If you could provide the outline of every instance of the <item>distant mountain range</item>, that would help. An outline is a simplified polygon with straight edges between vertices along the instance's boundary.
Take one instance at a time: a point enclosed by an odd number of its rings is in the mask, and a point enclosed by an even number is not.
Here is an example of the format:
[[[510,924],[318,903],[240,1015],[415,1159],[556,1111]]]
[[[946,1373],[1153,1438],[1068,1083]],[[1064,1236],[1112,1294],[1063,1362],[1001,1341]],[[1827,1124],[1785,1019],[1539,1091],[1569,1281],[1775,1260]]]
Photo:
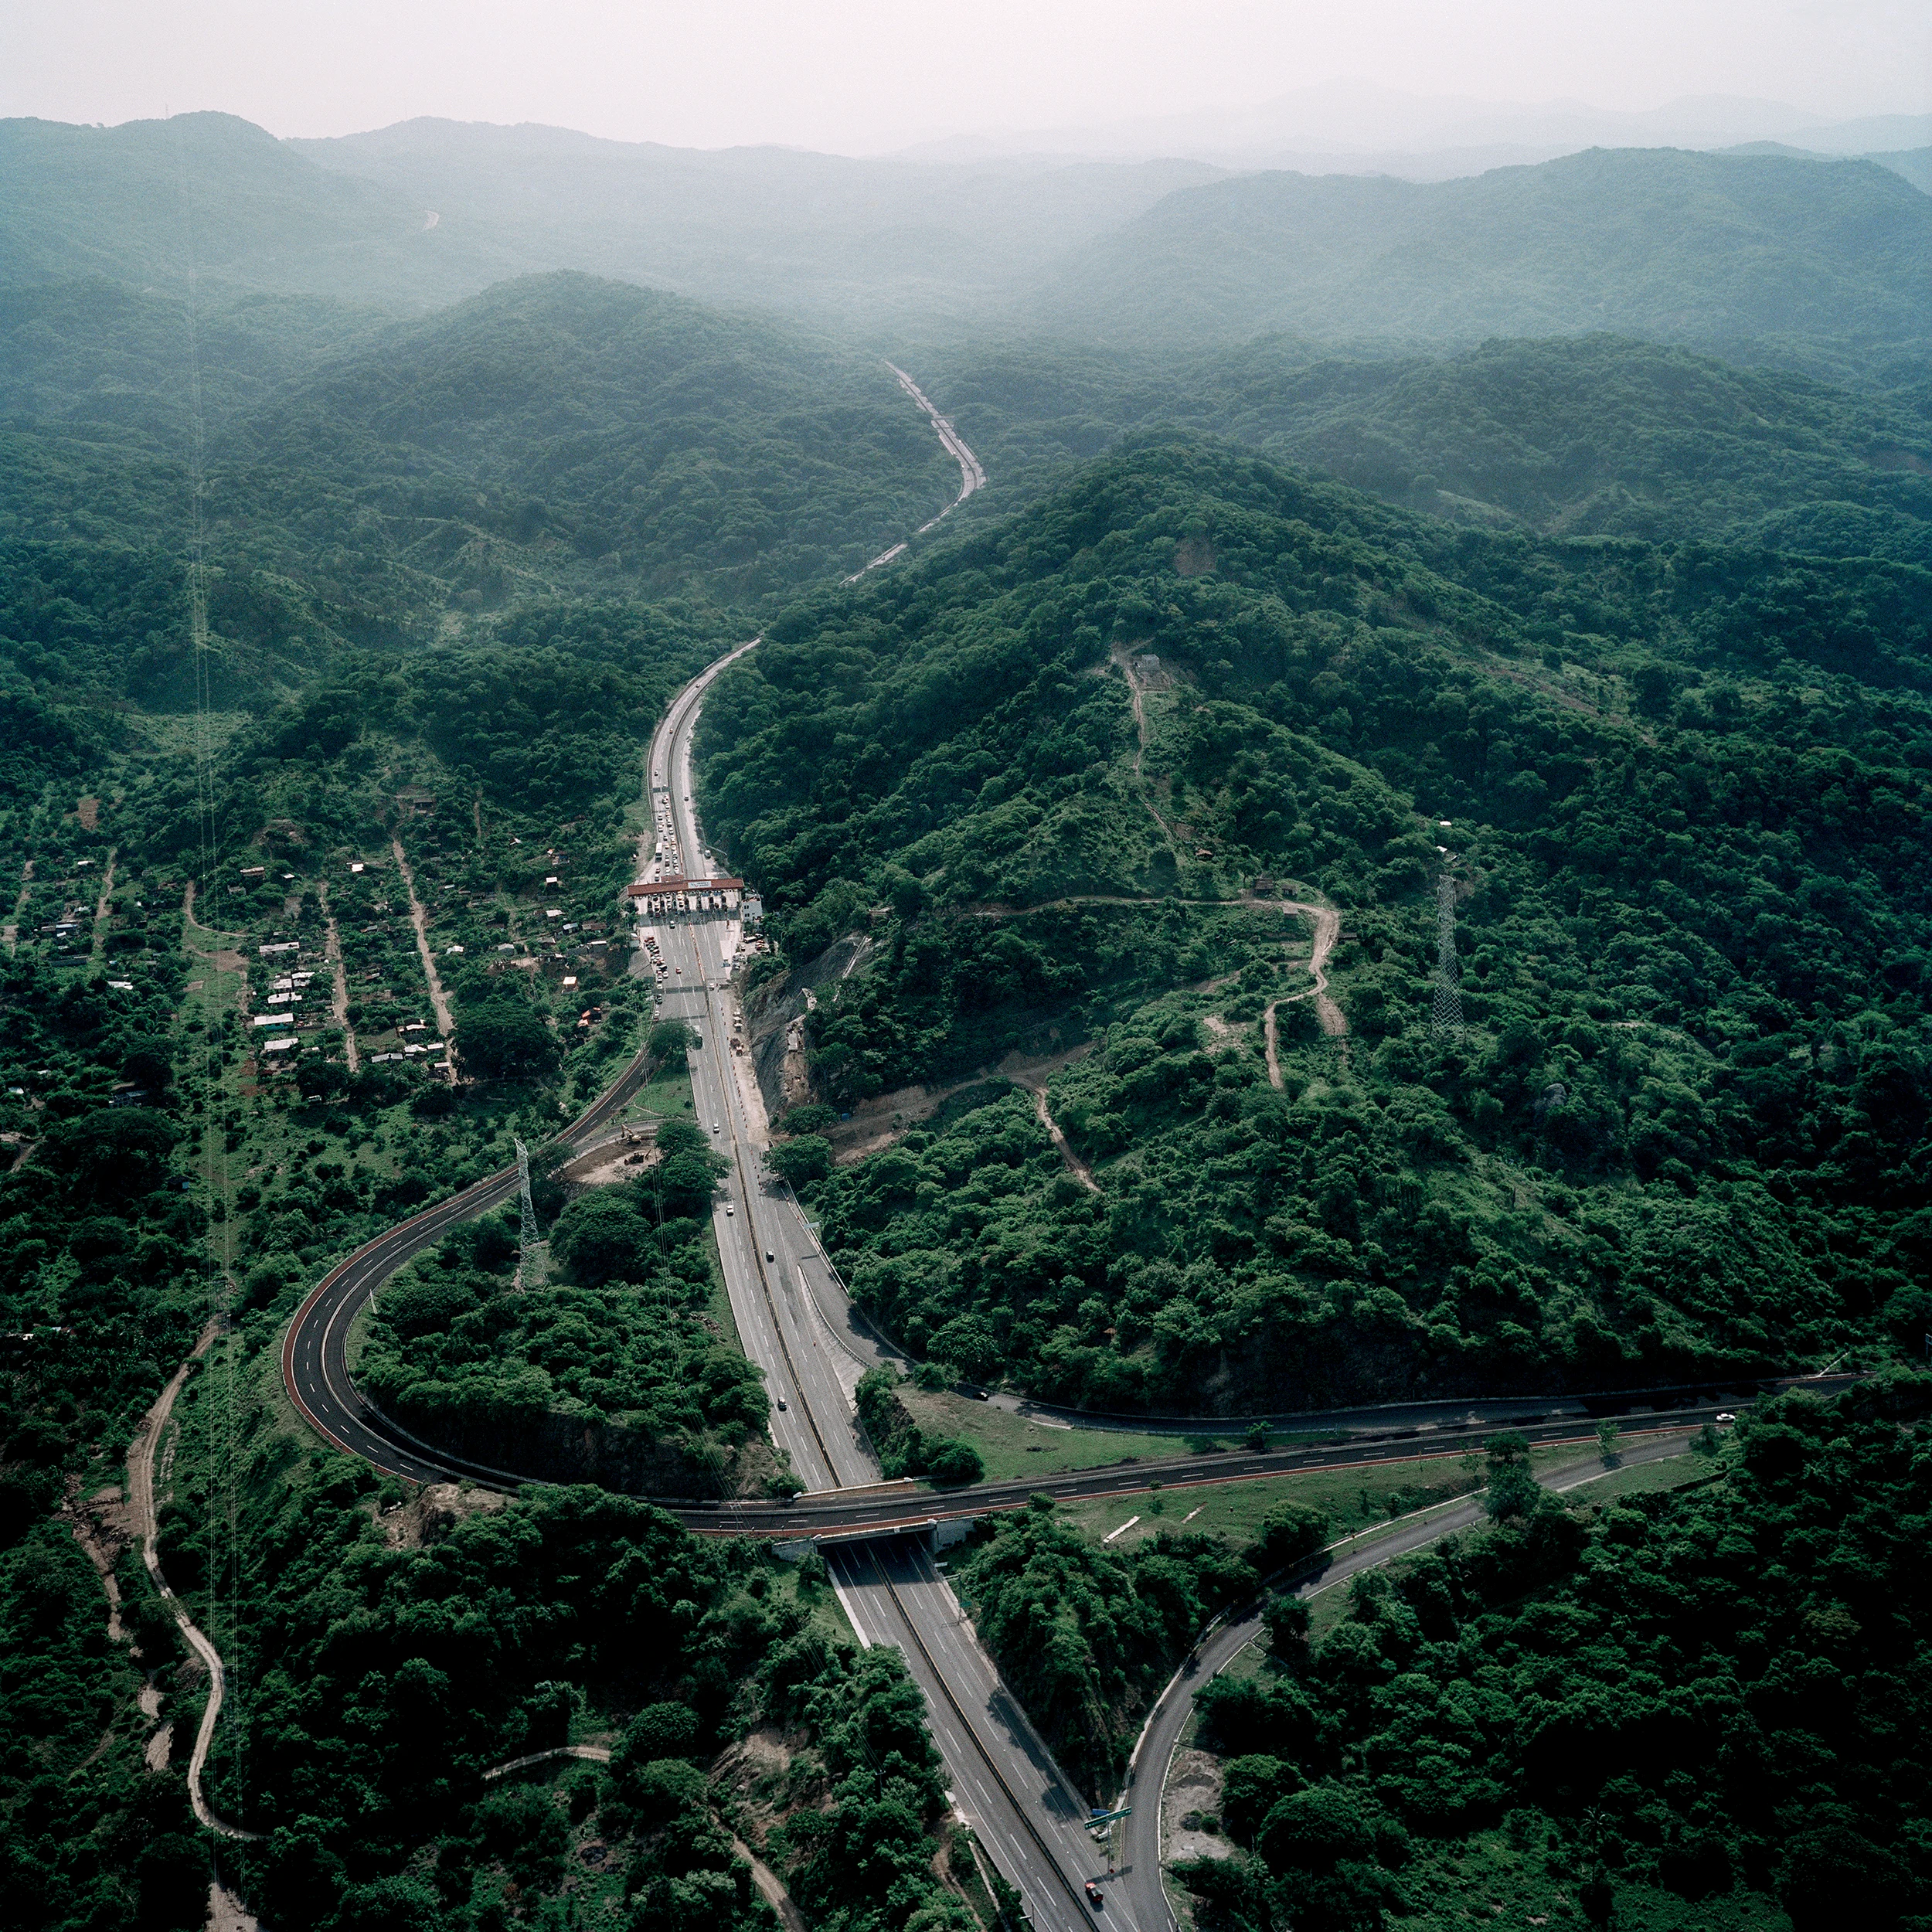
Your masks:
[[[1462,346],[1490,335],[1563,335],[1605,328],[1832,375],[1890,377],[1927,346],[1925,290],[1932,285],[1932,199],[1920,190],[1924,155],[1902,151],[1883,165],[1790,152],[1614,148],[1430,184],[1354,175],[1224,172],[1200,161],[852,159],[767,148],[706,152],[612,142],[556,129],[418,121],[339,141],[284,142],[233,116],[198,114],[104,130],[31,121],[0,121],[0,287],[100,276],[141,289],[179,290],[189,270],[227,287],[409,311],[441,306],[519,274],[572,268],[718,302],[792,311],[896,342],[1017,329],[1115,344],[1233,340],[1284,328],[1321,342]],[[1495,131],[1436,103],[1437,131]],[[1708,127],[1746,132],[1746,117],[1709,109]]]
[[[1319,339],[1437,344],[1603,330],[1712,349],[1736,362],[1775,361],[1847,373],[1932,349],[1932,199],[1876,164],[1767,155],[1716,155],[1667,150],[1594,150],[1539,165],[1437,184],[1270,172],[1234,177],[1180,191],[1070,258],[1035,298],[1040,326],[1079,338],[1239,340],[1277,330]]]
[[[1685,97],[1645,111],[1603,109],[1573,99],[1529,104],[1418,95],[1361,80],[1339,80],[1293,90],[1257,104],[937,141],[903,151],[910,158],[961,162],[1026,155],[1111,160],[1188,158],[1230,168],[1287,168],[1309,172],[1391,172],[1411,179],[1437,179],[1498,165],[1535,162],[1595,146],[1718,148],[1774,140],[1824,155],[1851,155],[1932,145],[1932,114],[1900,114],[1833,120],[1782,103],[1733,96]]]

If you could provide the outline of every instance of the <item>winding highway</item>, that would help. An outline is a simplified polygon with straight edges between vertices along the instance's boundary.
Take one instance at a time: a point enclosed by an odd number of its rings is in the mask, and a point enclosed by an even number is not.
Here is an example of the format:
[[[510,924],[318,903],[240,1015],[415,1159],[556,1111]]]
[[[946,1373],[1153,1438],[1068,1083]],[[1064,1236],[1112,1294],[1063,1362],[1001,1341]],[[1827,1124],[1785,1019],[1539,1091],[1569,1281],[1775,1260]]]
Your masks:
[[[639,930],[631,971],[656,979],[658,1017],[687,1023],[694,1118],[729,1165],[713,1206],[713,1231],[740,1344],[765,1378],[772,1440],[805,1488],[789,1501],[663,1502],[697,1533],[820,1538],[832,1581],[860,1641],[898,1648],[923,1693],[957,1809],[1023,1900],[1032,1927],[1052,1932],[1095,1923],[1083,1885],[1101,1883],[1108,1923],[1162,1932],[1173,1922],[1159,1877],[1159,1786],[1193,1691],[1253,1636],[1252,1618],[1209,1635],[1191,1679],[1177,1679],[1151,1718],[1131,1776],[1148,1787],[1128,1823],[1128,1859],[1111,1878],[1085,1828],[1087,1809],[1002,1682],[930,1552],[935,1524],[1023,1507],[1037,1491],[1058,1501],[1215,1485],[1311,1469],[1379,1466],[1461,1451],[1498,1426],[1519,1426],[1533,1442],[1594,1444],[1594,1420],[1582,1403],[1443,1404],[1287,1420],[1344,1439],[1294,1442],[1275,1449],[1121,1462],[1029,1482],[985,1483],[945,1492],[885,1482],[850,1398],[864,1367],[889,1354],[852,1308],[790,1191],[764,1171],[769,1132],[731,986],[741,930],[736,917],[664,915]],[[516,1169],[507,1167],[383,1233],[331,1270],[293,1317],[282,1347],[284,1383],[298,1412],[325,1440],[387,1471],[420,1482],[457,1481],[514,1488],[523,1478],[417,1441],[362,1396],[349,1372],[346,1345],[355,1316],[386,1279],[455,1224],[505,1204],[518,1191]],[[706,693],[718,675],[758,645],[755,638],[714,663],[678,693],[653,736],[646,762],[651,820],[639,852],[638,876],[664,881],[714,876],[695,802],[692,743]],[[559,1137],[580,1151],[605,1141],[650,1070],[644,1053]],[[1689,1397],[1655,1417],[1625,1413],[1621,1426],[1635,1458],[1718,1415],[1722,1403]],[[1444,1533],[1455,1512],[1410,1530],[1397,1527],[1360,1556],[1332,1565],[1319,1587]],[[985,481],[975,458],[903,372],[895,371],[961,465],[961,502]]]
[[[763,1172],[767,1124],[747,1056],[734,1047],[731,978],[738,921],[681,915],[640,930],[631,970],[657,978],[659,1018],[684,1019],[695,1036],[689,1055],[695,1116],[730,1165],[714,1206],[713,1229],[740,1345],[762,1371],[771,1401],[771,1437],[807,1490],[787,1509],[726,1503],[712,1511],[679,1511],[694,1529],[733,1534],[756,1529],[796,1536],[791,1522],[832,1520],[879,1501],[904,1518],[904,1492],[885,1485],[850,1399],[867,1354],[838,1284],[790,1192]],[[1078,1798],[1000,1681],[920,1535],[894,1534],[890,1523],[827,1554],[833,1582],[862,1643],[893,1645],[922,1689],[956,1808],[1020,1894],[1033,1927],[1056,1932],[1089,1923],[1083,1883],[1095,1866]],[[283,1346],[283,1379],[294,1406],[325,1439],[386,1471],[420,1481],[472,1481],[514,1487],[517,1475],[455,1457],[414,1440],[361,1396],[349,1372],[346,1344],[355,1317],[385,1279],[457,1223],[502,1205],[517,1190],[516,1170],[506,1168],[376,1238],[330,1271],[293,1318]],[[653,736],[646,767],[651,816],[638,857],[645,879],[711,877],[693,798],[691,741],[706,692],[717,676],[759,642],[755,638],[709,667],[678,694]],[[579,1150],[596,1145],[647,1077],[644,1053],[560,1137]],[[960,503],[985,482],[978,460],[903,371],[893,370],[961,468]]]
[[[887,1534],[861,1526],[863,1541],[825,1550],[831,1577],[860,1641],[898,1648],[922,1691],[957,1808],[1022,1898],[1035,1927],[1075,1927],[1089,1917],[1081,1886],[1094,1867],[1078,1798],[1000,1681],[920,1536],[889,1533],[906,1515],[903,1492],[886,1488],[850,1398],[865,1362],[837,1337],[825,1311],[843,1295],[791,1193],[763,1171],[768,1132],[749,1056],[740,1047],[731,979],[737,922],[685,916],[649,927],[634,962],[661,980],[662,1017],[684,1019],[696,1038],[689,1055],[696,1119],[730,1165],[713,1209],[713,1228],[741,1346],[765,1374],[773,1439],[807,1487],[805,1514],[885,1508]],[[721,664],[679,696],[654,736],[648,766],[654,819],[639,858],[646,877],[712,877],[694,798],[691,746],[706,688]],[[727,1505],[700,1522],[708,1529],[750,1530],[757,1505]],[[911,1519],[922,1529],[930,1510]]]

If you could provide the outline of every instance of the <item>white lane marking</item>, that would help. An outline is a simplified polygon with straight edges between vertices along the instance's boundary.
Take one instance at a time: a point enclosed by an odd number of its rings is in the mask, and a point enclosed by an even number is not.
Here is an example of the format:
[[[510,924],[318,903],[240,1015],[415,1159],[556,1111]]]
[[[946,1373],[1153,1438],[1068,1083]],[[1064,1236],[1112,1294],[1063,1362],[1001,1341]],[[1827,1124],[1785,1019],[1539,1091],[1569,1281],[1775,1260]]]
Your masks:
[[[871,1648],[872,1643],[858,1614],[855,1604],[848,1595],[845,1585],[840,1579],[844,1564],[835,1551],[833,1563],[828,1566],[828,1571],[836,1595],[850,1622],[862,1648]]]

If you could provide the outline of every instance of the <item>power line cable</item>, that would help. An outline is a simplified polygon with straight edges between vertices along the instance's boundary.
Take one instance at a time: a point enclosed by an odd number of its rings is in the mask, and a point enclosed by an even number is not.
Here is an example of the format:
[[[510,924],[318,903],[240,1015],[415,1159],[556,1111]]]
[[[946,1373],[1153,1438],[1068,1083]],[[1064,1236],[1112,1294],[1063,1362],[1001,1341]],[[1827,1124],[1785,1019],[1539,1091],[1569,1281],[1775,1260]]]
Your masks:
[[[204,1026],[199,1089],[204,1219],[204,1284],[209,1323],[216,1331],[206,1383],[204,1454],[207,1461],[207,1595],[211,1632],[226,1597],[226,1672],[230,1694],[238,1706],[241,1680],[241,1566],[236,1468],[239,1386],[238,1338],[232,1332],[233,1232],[225,1215],[216,1217],[217,1199],[226,1206],[229,1177],[226,1125],[219,1116],[223,1043],[214,1027]],[[185,293],[184,307],[189,390],[189,548],[186,589],[196,717],[192,752],[198,850],[197,901],[209,903],[220,845],[213,751],[211,653],[209,645],[205,411],[199,347],[199,284],[185,131],[177,127],[176,140]],[[239,1743],[246,1730],[232,1723],[234,1803],[242,1799],[246,1767]],[[216,978],[219,968],[211,953],[206,978]],[[219,937],[213,925],[204,926],[212,940]]]

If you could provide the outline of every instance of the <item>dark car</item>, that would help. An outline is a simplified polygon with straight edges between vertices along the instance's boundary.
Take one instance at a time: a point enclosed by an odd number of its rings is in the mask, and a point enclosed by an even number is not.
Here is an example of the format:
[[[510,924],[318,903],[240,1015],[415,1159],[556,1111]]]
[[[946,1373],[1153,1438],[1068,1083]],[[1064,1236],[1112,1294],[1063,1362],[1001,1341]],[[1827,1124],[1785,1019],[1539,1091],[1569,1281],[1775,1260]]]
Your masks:
[[[1100,1909],[1104,1906],[1104,1897],[1098,1885],[1090,1879],[1084,1883],[1084,1889],[1090,1904],[1096,1909]]]

